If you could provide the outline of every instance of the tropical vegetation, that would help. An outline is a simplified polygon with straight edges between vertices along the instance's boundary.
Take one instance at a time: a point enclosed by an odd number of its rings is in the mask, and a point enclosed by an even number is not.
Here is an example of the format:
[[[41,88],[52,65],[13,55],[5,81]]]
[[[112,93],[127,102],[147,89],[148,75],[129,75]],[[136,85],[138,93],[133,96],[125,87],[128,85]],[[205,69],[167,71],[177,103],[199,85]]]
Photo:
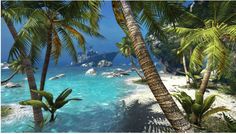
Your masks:
[[[216,107],[212,108],[212,106],[215,101],[217,95],[209,95],[208,97],[204,98],[202,94],[198,91],[195,92],[195,99],[192,99],[191,96],[187,95],[186,93],[182,91],[183,92],[173,94],[173,95],[181,104],[186,114],[187,119],[191,121],[194,124],[201,126],[201,122],[209,116],[218,112],[229,111],[225,106]]]
[[[68,89],[66,89],[60,93],[60,95],[54,100],[53,94],[45,91],[41,91],[33,90],[31,91],[34,92],[42,96],[46,99],[46,102],[44,102],[40,100],[28,100],[19,102],[19,104],[24,105],[29,105],[35,107],[42,108],[46,111],[49,111],[51,114],[50,122],[54,121],[55,119],[55,112],[59,109],[61,108],[68,103],[73,100],[79,101],[82,99],[77,98],[73,98],[67,99],[67,97],[71,94],[72,90],[67,88]]]
[[[162,110],[166,118],[176,132],[193,132],[193,126],[202,127],[202,123],[215,113],[231,111],[225,106],[214,106],[216,98],[221,96],[214,94],[205,94],[212,85],[219,91],[228,94],[235,95],[236,91],[236,27],[236,2],[232,1],[223,1],[219,2],[213,1],[194,1],[188,6],[182,6],[186,3],[183,1],[172,2],[174,1],[123,1],[111,1],[112,9],[117,23],[123,31],[125,35],[121,40],[115,44],[121,54],[130,60],[131,67],[141,79],[134,82],[148,85],[152,94]],[[78,62],[78,54],[76,44],[84,52],[86,52],[86,40],[85,35],[92,37],[103,38],[99,31],[99,21],[102,17],[101,10],[101,1],[40,1],[36,2],[24,1],[2,1],[1,6],[2,10],[1,15],[7,26],[14,40],[12,48],[10,49],[8,61],[10,64],[9,68],[14,72],[7,79],[1,80],[1,84],[7,83],[18,73],[26,74],[29,88],[30,99],[18,103],[22,105],[29,105],[33,107],[34,127],[37,132],[45,122],[43,115],[42,109],[50,113],[50,122],[56,121],[55,112],[73,100],[80,101],[80,98],[76,98],[66,99],[72,93],[72,89],[68,88],[63,91],[55,98],[53,92],[46,91],[47,75],[49,66],[53,59],[56,65],[65,50],[75,64]],[[188,89],[197,89],[195,93],[195,98],[183,91],[171,94],[164,84],[152,59],[153,54],[162,65],[164,73],[170,73],[173,75],[185,75]],[[34,73],[42,55],[44,53],[42,70],[36,70],[41,72],[40,78],[39,89]],[[235,132],[235,119],[223,113],[224,120],[229,129]],[[2,116],[6,116],[12,111],[6,106],[1,106],[3,111]],[[19,24],[23,27],[16,31],[15,24]],[[141,27],[147,30],[146,36],[141,32]],[[181,104],[182,108],[177,107],[178,102]],[[135,65],[137,60],[140,65]]]

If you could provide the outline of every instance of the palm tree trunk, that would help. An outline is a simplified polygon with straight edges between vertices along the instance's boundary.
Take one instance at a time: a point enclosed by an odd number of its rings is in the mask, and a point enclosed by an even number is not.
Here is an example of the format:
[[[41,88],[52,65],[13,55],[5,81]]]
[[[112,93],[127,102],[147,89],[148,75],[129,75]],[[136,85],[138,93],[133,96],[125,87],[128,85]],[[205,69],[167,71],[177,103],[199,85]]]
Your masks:
[[[37,90],[37,88],[36,84],[33,70],[31,66],[31,63],[29,59],[25,58],[23,61],[24,67],[25,65],[25,70],[27,77],[29,87],[31,96],[32,101],[33,100],[39,100],[39,98],[38,94],[31,91],[32,90]],[[43,118],[42,109],[37,107],[33,107],[33,114],[36,128],[38,128],[43,122]]]
[[[18,72],[19,71],[15,71],[10,77],[2,81],[1,80],[1,84],[5,83],[12,79]]]
[[[200,86],[199,91],[203,96],[205,92],[208,84],[208,82],[210,78],[211,72],[211,70],[209,66],[206,67],[206,72],[205,72]]]
[[[190,79],[188,75],[187,74],[188,72],[186,62],[185,56],[184,53],[182,59],[183,57],[182,61],[183,59],[183,65],[186,78],[186,82],[188,86],[190,83]]]
[[[25,53],[21,52],[23,58],[24,56],[23,66],[27,67],[25,69],[28,80],[29,88],[29,89],[38,90],[37,89],[37,88],[35,80],[33,71],[31,63],[29,59],[27,58]],[[35,127],[38,128],[39,125],[42,124],[43,120],[43,116],[41,108],[39,108],[33,107],[33,114],[35,123]],[[17,40],[18,35],[16,30],[12,22],[10,21],[5,21],[15,41]],[[31,98],[32,99],[38,99],[38,95],[35,93],[34,93],[30,90]]]
[[[49,28],[47,38],[48,38],[47,40],[47,44],[46,53],[45,55],[43,67],[41,77],[40,86],[40,90],[43,91],[44,89],[46,78],[47,73],[50,60],[51,53],[52,49],[52,28],[53,27]]]
[[[13,21],[8,20],[10,21],[5,21],[11,34],[12,34],[14,40],[17,40],[17,32],[12,22]]]
[[[132,69],[133,67],[135,71],[142,80],[143,81],[145,81],[145,77],[143,76],[142,75],[137,68],[133,60],[132,56],[130,56],[130,62],[131,60]]]
[[[144,40],[138,26],[137,27],[136,21],[135,21],[131,10],[129,4],[125,1],[122,0],[121,3],[124,16],[125,16],[126,22],[127,28],[128,26],[129,35],[133,43],[135,52],[140,64],[143,71],[148,84],[152,92],[163,111],[166,117],[169,121],[174,129],[178,132],[185,132],[189,130],[190,130],[191,126],[189,122],[185,119],[182,113],[178,107],[168,91],[162,82],[158,73],[154,65],[146,48]]]

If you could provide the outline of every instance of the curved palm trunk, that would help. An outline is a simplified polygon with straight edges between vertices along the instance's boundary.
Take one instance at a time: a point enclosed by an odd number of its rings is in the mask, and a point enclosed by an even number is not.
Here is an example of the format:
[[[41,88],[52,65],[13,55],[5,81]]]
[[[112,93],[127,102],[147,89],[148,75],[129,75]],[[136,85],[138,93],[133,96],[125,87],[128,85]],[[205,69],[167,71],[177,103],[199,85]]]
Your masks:
[[[52,28],[49,28],[47,38],[48,38],[47,41],[47,45],[45,57],[42,71],[40,85],[40,89],[41,91],[44,90],[44,89],[46,78],[47,73],[50,60],[51,53],[52,49]],[[41,98],[42,100],[42,97]]]
[[[132,57],[130,55],[130,60],[132,65],[132,69],[133,67],[135,71],[142,80],[143,81],[145,81],[145,77],[140,73],[135,64]]]
[[[184,132],[188,131],[191,127],[189,122],[185,119],[182,113],[176,104],[166,88],[162,82],[158,73],[145,46],[145,43],[142,37],[142,35],[135,21],[131,10],[130,7],[126,1],[121,1],[123,13],[125,17],[128,30],[130,34],[129,35],[133,43],[135,51],[135,53],[138,59],[148,84],[152,92],[163,111],[166,117],[169,121],[174,129],[179,132]]]
[[[204,95],[205,92],[208,84],[209,78],[210,80],[211,70],[209,66],[207,66],[206,71],[204,74],[201,84],[199,90],[200,93]]]
[[[29,89],[38,90],[37,89],[36,83],[35,81],[34,74],[30,60],[27,58],[25,53],[21,51],[22,57],[24,57],[23,65],[26,67],[25,70],[28,80],[29,88]],[[39,128],[37,127],[43,123],[43,116],[41,108],[39,108],[33,107],[33,113],[35,124],[35,128]],[[17,40],[17,32],[12,22],[11,21],[7,21],[7,22],[5,21],[14,39],[15,40]],[[32,99],[38,99],[38,97],[36,93],[31,92],[31,90],[30,90],[31,98]]]
[[[27,76],[28,83],[30,91],[32,101],[33,100],[38,100],[39,98],[38,94],[31,91],[32,90],[37,90],[37,88],[34,75],[33,69],[32,69],[30,60],[26,58],[26,59],[23,60],[23,63],[25,67],[25,71]],[[41,126],[43,122],[43,118],[42,109],[37,107],[33,107],[33,113],[35,124],[36,130]]]
[[[1,84],[5,83],[12,79],[18,72],[19,71],[15,71],[10,77],[2,81],[1,80]]]
[[[188,72],[186,62],[185,56],[184,54],[182,58],[183,62],[183,65],[186,78],[186,82],[189,86],[190,82],[190,79],[188,75],[187,74]]]

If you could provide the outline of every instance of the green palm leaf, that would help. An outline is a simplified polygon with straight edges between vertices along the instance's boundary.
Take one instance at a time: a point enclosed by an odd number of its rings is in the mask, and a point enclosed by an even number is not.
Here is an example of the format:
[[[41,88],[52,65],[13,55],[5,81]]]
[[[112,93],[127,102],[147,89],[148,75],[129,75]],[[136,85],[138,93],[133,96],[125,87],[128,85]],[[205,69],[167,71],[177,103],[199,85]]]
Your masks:
[[[47,101],[49,105],[53,105],[53,95],[50,93],[45,91],[35,90],[30,90],[33,92],[37,93],[42,96],[45,97],[45,98]]]
[[[47,105],[42,102],[38,100],[25,100],[27,101],[22,101],[18,103],[21,105],[30,105],[34,107],[44,108],[45,111],[48,111],[50,109],[46,106]]]
[[[216,107],[209,110],[203,114],[202,118],[203,120],[210,116],[210,115],[214,114],[218,112],[223,112],[230,111],[230,109],[228,109],[224,106],[220,106],[222,107]]]

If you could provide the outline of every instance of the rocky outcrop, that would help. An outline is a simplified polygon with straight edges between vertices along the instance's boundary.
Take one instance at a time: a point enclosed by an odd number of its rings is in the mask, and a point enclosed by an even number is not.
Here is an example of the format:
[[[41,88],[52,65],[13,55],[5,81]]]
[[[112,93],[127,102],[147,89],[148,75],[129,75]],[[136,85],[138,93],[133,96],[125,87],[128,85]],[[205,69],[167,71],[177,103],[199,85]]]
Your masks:
[[[97,67],[108,67],[112,66],[112,62],[106,60],[102,60],[98,62]]]
[[[130,71],[131,70],[128,70],[126,71],[120,68],[115,69],[113,72],[104,72],[101,74],[107,78],[120,77],[127,75],[129,75]]]
[[[2,63],[1,64],[1,69],[9,69],[9,64],[6,62]]]
[[[87,70],[85,74],[88,75],[96,75],[96,72],[94,68],[90,68],[92,69]]]
[[[54,80],[59,79],[66,76],[64,75],[66,74],[59,74],[53,77],[49,78],[49,80]]]
[[[22,86],[18,83],[9,82],[4,85],[6,89],[7,88],[15,88],[20,87]]]
[[[94,62],[90,62],[88,63],[82,64],[81,67],[94,67],[95,65],[95,63]]]

